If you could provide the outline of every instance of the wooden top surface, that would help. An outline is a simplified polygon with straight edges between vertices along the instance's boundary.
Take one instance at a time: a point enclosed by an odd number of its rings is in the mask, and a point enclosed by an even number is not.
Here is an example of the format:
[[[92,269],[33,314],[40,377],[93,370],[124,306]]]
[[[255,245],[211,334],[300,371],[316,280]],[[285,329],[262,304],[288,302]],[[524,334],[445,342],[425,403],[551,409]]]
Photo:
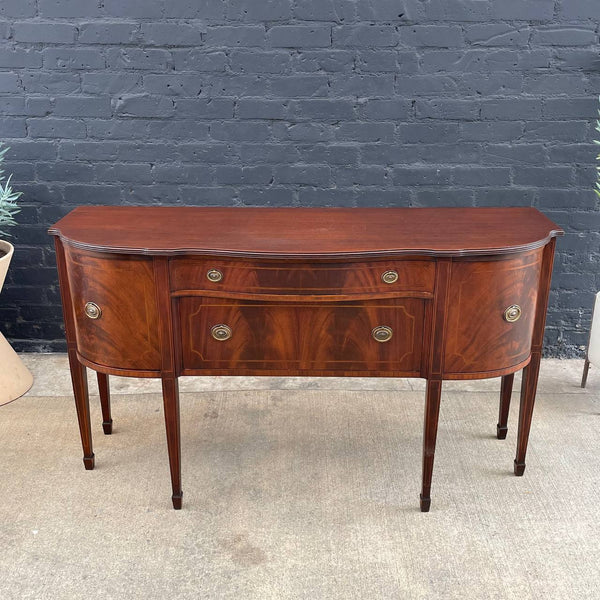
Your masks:
[[[49,232],[60,237],[64,243],[91,250],[152,255],[200,254],[260,257],[304,257],[325,258],[330,257],[383,256],[409,254],[448,256],[507,254],[540,247],[553,237],[563,234],[563,230],[534,208],[263,208],[230,207],[226,208],[180,207],[86,206],[76,208],[50,228]]]

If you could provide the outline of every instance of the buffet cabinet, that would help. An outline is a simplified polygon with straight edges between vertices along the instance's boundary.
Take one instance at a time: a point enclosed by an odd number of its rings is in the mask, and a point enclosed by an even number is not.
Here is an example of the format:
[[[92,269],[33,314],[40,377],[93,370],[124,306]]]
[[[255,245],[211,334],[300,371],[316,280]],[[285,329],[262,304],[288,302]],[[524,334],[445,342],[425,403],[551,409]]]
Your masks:
[[[112,432],[108,375],[161,378],[174,509],[182,506],[180,431],[178,376],[260,375],[317,376],[417,377],[426,378],[421,510],[428,512],[441,392],[443,379],[501,378],[498,438],[505,439],[514,372],[523,369],[514,474],[523,475],[537,383],[556,237],[562,230],[533,208],[364,209],[143,207],[78,207],[53,226],[70,367],[86,470],[94,468],[86,366],[97,371],[105,435]]]

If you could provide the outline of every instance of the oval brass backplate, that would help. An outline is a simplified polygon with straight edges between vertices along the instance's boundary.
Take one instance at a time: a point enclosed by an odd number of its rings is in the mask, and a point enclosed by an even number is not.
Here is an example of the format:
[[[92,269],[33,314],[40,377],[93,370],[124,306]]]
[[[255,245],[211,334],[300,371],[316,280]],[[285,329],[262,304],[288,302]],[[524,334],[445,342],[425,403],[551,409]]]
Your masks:
[[[505,309],[504,314],[504,320],[510,323],[518,321],[521,316],[522,312],[521,308],[518,304],[514,304]]]
[[[229,339],[232,335],[232,331],[230,327],[224,324],[219,324],[211,327],[211,334],[214,339],[218,341],[224,341]]]
[[[384,272],[381,276],[381,278],[384,283],[391,284],[395,283],[398,279],[398,277],[399,277],[397,272],[393,270],[389,270]]]
[[[387,342],[392,338],[393,332],[392,328],[388,326],[378,326],[373,329],[371,333],[373,338],[378,342],[382,343]]]
[[[210,269],[207,273],[207,279],[212,282],[218,282],[222,280],[223,276],[222,272],[217,269]]]
[[[102,310],[96,303],[92,302],[87,302],[84,307],[84,311],[87,317],[95,320],[100,318],[102,314]]]

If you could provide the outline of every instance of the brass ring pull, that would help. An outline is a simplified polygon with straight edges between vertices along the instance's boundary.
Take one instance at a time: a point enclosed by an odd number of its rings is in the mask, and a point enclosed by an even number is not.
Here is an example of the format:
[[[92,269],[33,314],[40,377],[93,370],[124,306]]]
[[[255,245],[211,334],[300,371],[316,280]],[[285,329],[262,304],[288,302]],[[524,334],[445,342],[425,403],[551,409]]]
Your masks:
[[[397,282],[399,277],[397,272],[393,270],[389,270],[384,272],[381,276],[381,278],[384,283],[391,284]]]
[[[522,310],[520,306],[516,304],[514,304],[505,309],[504,314],[504,318],[506,322],[512,323],[518,321],[522,314]]]
[[[207,279],[212,282],[218,282],[222,280],[223,276],[222,272],[217,269],[209,269],[207,273]]]
[[[89,318],[95,320],[100,318],[102,314],[102,310],[96,303],[92,302],[86,302],[84,309],[85,315]]]
[[[381,343],[388,342],[392,338],[393,332],[392,328],[388,326],[378,326],[373,329],[371,333],[374,340]]]
[[[224,324],[219,324],[211,327],[211,334],[214,339],[218,341],[225,341],[232,337],[232,331],[230,327]]]

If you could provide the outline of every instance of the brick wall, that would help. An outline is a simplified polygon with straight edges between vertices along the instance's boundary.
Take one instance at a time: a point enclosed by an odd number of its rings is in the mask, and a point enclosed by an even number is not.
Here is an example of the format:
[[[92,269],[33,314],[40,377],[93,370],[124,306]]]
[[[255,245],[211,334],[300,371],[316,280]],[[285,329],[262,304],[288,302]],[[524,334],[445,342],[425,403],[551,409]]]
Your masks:
[[[548,353],[571,356],[585,344],[593,293],[600,288],[600,214],[592,187],[596,149],[592,144],[599,86],[599,0],[2,0],[0,7],[0,139],[11,146],[7,166],[24,195],[19,227],[14,231],[17,251],[0,304],[0,327],[20,350],[64,350],[54,257],[46,227],[78,204],[308,205],[381,206],[535,205],[566,228],[567,236],[560,239],[547,333]]]

